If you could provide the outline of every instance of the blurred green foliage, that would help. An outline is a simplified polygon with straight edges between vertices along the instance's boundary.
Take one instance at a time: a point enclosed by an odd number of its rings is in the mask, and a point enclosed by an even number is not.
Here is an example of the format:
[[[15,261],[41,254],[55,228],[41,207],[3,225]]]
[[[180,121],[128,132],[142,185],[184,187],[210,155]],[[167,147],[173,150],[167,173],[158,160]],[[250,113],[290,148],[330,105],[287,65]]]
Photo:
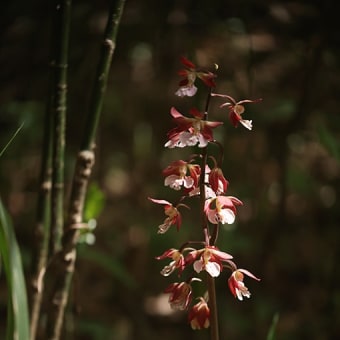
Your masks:
[[[7,285],[8,296],[7,297],[7,317],[5,318],[6,322],[6,340],[23,340],[29,338],[29,318],[27,298],[26,285],[20,251],[10,219],[5,209],[1,200],[0,201],[0,249],[1,261],[3,264]]]
[[[84,220],[86,221],[97,218],[99,216],[103,209],[105,201],[105,198],[103,193],[100,189],[96,183],[90,183],[87,194],[84,210]]]
[[[178,277],[165,278],[158,275],[164,264],[153,259],[169,247],[177,247],[195,235],[197,206],[183,212],[183,225],[179,234],[172,228],[166,235],[157,235],[157,227],[164,219],[163,210],[147,201],[148,196],[170,200],[179,196],[163,186],[161,170],[176,158],[185,159],[193,150],[165,150],[166,132],[173,127],[169,111],[172,105],[185,114],[192,105],[202,110],[206,94],[202,92],[194,100],[175,98],[178,81],[179,56],[184,55],[203,66],[219,65],[216,91],[241,99],[263,97],[263,103],[246,106],[245,119],[253,119],[254,130],[250,132],[229,125],[226,111],[219,109],[220,101],[212,102],[210,118],[226,122],[215,134],[225,148],[224,172],[230,182],[229,193],[244,201],[235,225],[220,232],[219,248],[233,254],[240,267],[247,268],[261,278],[261,283],[246,282],[252,294],[252,299],[239,303],[228,292],[226,275],[219,278],[217,287],[222,339],[264,339],[275,323],[275,339],[335,339],[340,337],[339,270],[340,173],[339,156],[340,119],[338,90],[340,86],[338,3],[334,1],[201,1],[145,1],[127,0],[112,67],[96,149],[96,163],[86,211],[86,219],[95,218],[98,226],[93,230],[97,241],[91,247],[81,243],[72,304],[82,311],[73,317],[73,339],[196,339],[208,339],[208,332],[194,332],[188,327],[185,313],[171,314],[165,309],[167,304],[161,294],[164,288]],[[0,16],[1,62],[3,66],[0,79],[0,145],[5,145],[24,120],[26,124],[1,159],[0,178],[4,201],[13,219],[19,244],[24,254],[30,254],[32,250],[42,131],[42,114],[46,101],[50,20],[46,2],[15,0],[4,4]],[[71,181],[75,156],[80,141],[107,11],[107,1],[74,2],[72,17],[68,99],[66,176],[68,188]],[[5,282],[0,281],[0,315],[5,315]],[[1,318],[0,333],[5,329],[5,318]],[[281,315],[277,323],[272,320],[275,314]]]

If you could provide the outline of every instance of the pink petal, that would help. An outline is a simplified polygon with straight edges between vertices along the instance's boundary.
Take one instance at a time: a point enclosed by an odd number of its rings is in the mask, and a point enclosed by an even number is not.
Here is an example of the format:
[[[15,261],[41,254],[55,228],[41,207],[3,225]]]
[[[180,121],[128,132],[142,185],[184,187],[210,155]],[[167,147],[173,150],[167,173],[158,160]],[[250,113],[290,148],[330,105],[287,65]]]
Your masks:
[[[204,124],[205,125],[211,128],[213,128],[217,127],[224,124],[223,123],[223,122],[207,121],[205,121]]]
[[[205,269],[210,275],[210,276],[214,277],[218,277],[220,275],[221,269],[220,265],[218,263],[214,262],[208,262],[205,267]]]
[[[257,98],[259,99],[251,100],[242,100],[238,102],[237,103],[237,104],[250,103],[254,103],[261,102],[262,100],[262,98]]]
[[[207,217],[210,223],[214,224],[218,224],[219,222],[219,217],[216,212],[216,210],[209,210],[207,214]]]
[[[201,260],[197,260],[199,261],[195,261],[193,265],[194,270],[198,273],[200,273],[203,269],[203,264]]]
[[[235,219],[235,215],[233,211],[230,209],[222,209],[220,213],[221,219],[221,223],[224,224],[230,224],[234,223]]]
[[[247,270],[243,269],[237,269],[237,271],[239,271],[248,276],[258,281],[262,280],[258,278],[257,277]]]
[[[210,137],[212,138],[204,138],[206,137],[201,134],[199,134],[198,141],[198,147],[201,147],[202,148],[207,146],[208,142],[212,140],[214,138]]]
[[[155,203],[159,204],[168,205],[172,205],[171,203],[165,200],[154,199],[149,197],[148,198],[149,200]]]
[[[173,107],[172,107],[170,111],[170,113],[174,118],[185,117]]]
[[[224,207],[229,207],[229,208],[234,205],[243,205],[243,202],[237,198],[232,196],[218,196],[217,199],[223,208]]]
[[[191,108],[190,111],[189,111],[192,116],[199,119],[203,119],[204,118],[204,114],[200,112],[200,111],[195,108]]]
[[[229,113],[229,118],[231,122],[234,127],[237,127],[238,124],[241,119],[241,118],[232,108]]]
[[[245,120],[241,119],[239,122],[246,128],[249,130],[252,130],[252,120]]]
[[[219,259],[223,261],[227,261],[233,258],[233,256],[227,253],[221,251],[214,247],[209,247],[210,251]]]
[[[158,234],[163,234],[167,232],[171,226],[171,223],[168,221],[165,222],[167,223],[164,223],[158,226]]]
[[[180,60],[182,64],[190,69],[195,69],[195,65],[189,60],[186,58],[182,56],[181,55]]]
[[[186,96],[191,97],[195,95],[197,91],[197,87],[193,84],[191,85],[180,86],[178,90],[175,93],[176,96],[182,97]]]
[[[214,93],[212,93],[211,96],[226,98],[227,98],[232,101],[232,102],[236,104],[236,103],[235,99],[230,96],[222,94]]]
[[[172,256],[174,252],[175,252],[179,250],[172,248],[167,250],[161,255],[156,257],[154,257],[158,260],[164,259],[168,257],[171,258],[171,256]]]
[[[164,181],[164,185],[166,186],[170,186],[172,188],[176,190],[178,190],[180,189],[183,182],[183,179],[180,177],[176,175],[171,175],[167,177],[166,177]]]
[[[191,188],[194,184],[194,179],[190,177],[186,176],[183,181],[184,187],[187,188]]]

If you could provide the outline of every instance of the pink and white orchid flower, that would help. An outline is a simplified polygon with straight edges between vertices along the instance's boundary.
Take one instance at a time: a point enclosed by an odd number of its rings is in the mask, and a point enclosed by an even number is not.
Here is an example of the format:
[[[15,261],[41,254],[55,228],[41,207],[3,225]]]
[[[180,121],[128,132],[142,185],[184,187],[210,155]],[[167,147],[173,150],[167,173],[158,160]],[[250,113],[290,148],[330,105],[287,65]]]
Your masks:
[[[254,100],[243,100],[236,102],[236,100],[230,96],[226,95],[218,94],[213,93],[212,96],[216,96],[226,98],[229,100],[221,105],[220,107],[227,107],[229,110],[229,118],[233,126],[236,127],[238,126],[238,123],[240,123],[246,128],[249,130],[252,130],[252,120],[246,120],[242,119],[242,114],[244,113],[245,109],[243,104],[248,103],[256,103],[261,101],[262,99],[261,98]]]
[[[242,301],[244,296],[245,297],[250,298],[251,295],[248,289],[244,284],[243,279],[244,279],[244,275],[246,275],[258,281],[260,281],[261,280],[247,270],[243,269],[236,269],[232,274],[228,280],[228,283],[231,293],[241,301]]]
[[[179,83],[179,88],[175,94],[180,97],[188,96],[190,97],[195,95],[197,91],[197,87],[195,85],[196,78],[201,79],[206,86],[211,87],[216,87],[215,83],[213,79],[217,76],[211,72],[205,71],[198,71],[196,65],[194,64],[185,57],[181,57],[181,62],[186,68],[181,70],[177,73],[183,78]]]
[[[164,291],[164,293],[168,293],[170,294],[169,299],[169,303],[172,309],[177,310],[186,310],[191,302],[192,300],[192,288],[190,284],[191,283],[183,282],[177,282],[170,284]]]
[[[211,198],[206,200],[204,210],[208,219],[210,223],[215,224],[221,223],[224,224],[230,224],[234,223],[236,214],[236,206],[244,204],[240,200],[235,197],[231,196],[216,196],[215,198]]]
[[[208,179],[212,189],[217,195],[223,194],[227,191],[228,185],[229,183],[224,176],[223,173],[222,169],[218,167],[215,167],[210,171]]]
[[[170,113],[173,117],[174,121],[178,126],[169,131],[168,136],[168,140],[165,146],[171,148],[178,147],[182,148],[188,146],[193,146],[197,144],[202,148],[207,146],[208,142],[213,141],[213,134],[212,129],[223,124],[222,122],[216,122],[208,121],[204,120],[204,114],[193,108],[189,111],[193,118],[189,118],[184,116],[173,107],[172,106]]]
[[[188,320],[193,330],[198,330],[202,329],[207,328],[210,326],[210,310],[208,305],[206,301],[203,297],[200,297],[200,301],[191,308],[188,315]]]
[[[169,265],[165,266],[161,271],[161,275],[166,276],[170,276],[168,275],[172,274],[177,268],[180,276],[185,267],[185,262],[183,254],[178,250],[174,248],[171,248],[166,251],[161,255],[155,258],[158,260],[161,260],[167,258],[173,259],[172,260]]]
[[[182,218],[180,213],[177,208],[180,206],[184,206],[188,208],[190,208],[184,204],[180,204],[175,207],[169,202],[165,200],[154,199],[149,197],[148,199],[154,203],[164,205],[164,212],[167,217],[166,218],[162,224],[157,228],[159,228],[158,233],[160,234],[164,234],[172,225],[176,225],[177,229],[178,230],[179,230],[182,222]]]
[[[191,164],[182,160],[178,160],[171,163],[168,167],[163,170],[163,175],[166,177],[164,182],[165,186],[169,186],[173,189],[178,190],[183,186],[184,188],[189,189],[198,185],[198,181],[200,173],[200,166],[196,164]],[[189,171],[189,176],[186,175]]]
[[[196,272],[199,273],[204,270],[209,273],[213,277],[217,277],[223,269],[223,262],[227,262],[233,258],[231,255],[221,251],[215,246],[206,246],[205,248],[198,250],[194,250],[189,253],[185,258],[185,265],[189,265],[189,264],[193,263],[193,267]]]

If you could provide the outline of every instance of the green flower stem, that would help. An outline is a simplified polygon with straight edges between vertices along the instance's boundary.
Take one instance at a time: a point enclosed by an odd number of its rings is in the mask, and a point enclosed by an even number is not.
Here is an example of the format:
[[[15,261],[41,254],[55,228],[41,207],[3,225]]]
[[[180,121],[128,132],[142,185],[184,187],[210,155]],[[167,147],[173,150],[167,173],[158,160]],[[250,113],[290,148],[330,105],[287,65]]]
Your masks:
[[[200,204],[201,220],[203,231],[205,243],[207,246],[212,245],[210,235],[207,219],[204,209],[206,199],[205,190],[205,171],[207,163],[207,147],[203,148],[201,153],[202,159],[201,164],[200,187]],[[211,340],[219,340],[219,335],[218,318],[216,298],[215,283],[215,279],[207,273],[206,278],[209,298],[208,303],[210,311],[210,320]],[[204,120],[207,120],[208,116],[208,112],[211,96],[211,89],[207,98],[204,116]],[[217,233],[215,229],[213,242],[215,243],[217,238]]]
[[[77,158],[72,188],[68,217],[64,230],[62,242],[62,248],[56,260],[59,270],[56,278],[51,307],[49,313],[47,327],[47,339],[52,340],[60,339],[65,309],[67,303],[76,261],[76,247],[79,237],[79,231],[82,227],[83,210],[87,189],[88,181],[91,174],[95,159],[94,154],[94,142],[103,102],[109,71],[114,50],[119,25],[125,2],[125,0],[117,0],[111,2],[107,26],[106,25],[105,37],[103,41],[100,60],[97,71],[96,80],[92,96],[88,118],[86,125],[84,138]]]
[[[200,190],[200,206],[201,220],[204,236],[204,240],[207,246],[210,242],[209,240],[210,238],[208,225],[206,216],[204,210],[206,197],[205,192],[205,182],[204,184],[205,179],[206,171],[205,173],[207,162],[208,156],[207,147],[204,147],[201,152],[201,165],[200,184],[199,182]],[[204,120],[207,120],[208,116],[208,111],[211,97],[211,93],[212,91],[210,88],[210,90],[207,97],[205,108],[204,116]]]
[[[210,245],[213,246],[214,246],[217,240],[219,232],[219,224],[215,224],[217,225],[214,225],[214,229],[210,239]]]
[[[201,156],[202,157],[201,164],[200,185],[200,206],[201,220],[203,231],[205,244],[209,246],[209,240],[210,238],[208,225],[206,215],[204,211],[206,197],[205,192],[205,186],[204,179],[206,174],[205,171],[207,163],[207,147],[206,147],[202,149]]]

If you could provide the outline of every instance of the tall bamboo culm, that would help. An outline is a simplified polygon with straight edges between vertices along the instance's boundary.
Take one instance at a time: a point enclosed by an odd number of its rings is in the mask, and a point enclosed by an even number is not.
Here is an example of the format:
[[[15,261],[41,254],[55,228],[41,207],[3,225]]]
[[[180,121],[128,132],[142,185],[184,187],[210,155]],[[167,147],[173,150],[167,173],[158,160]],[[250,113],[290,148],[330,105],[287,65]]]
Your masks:
[[[40,183],[37,208],[36,239],[36,247],[37,251],[34,265],[32,281],[30,335],[31,340],[36,339],[44,288],[44,276],[49,256],[49,248],[51,244],[51,252],[55,253],[60,246],[60,242],[63,229],[64,213],[64,164],[65,142],[65,128],[67,101],[67,79],[69,35],[71,4],[71,0],[55,0],[51,6],[52,21],[51,36],[50,59],[49,92],[46,108],[44,130],[42,157],[40,175]]]
[[[67,219],[64,225],[63,235],[61,245],[61,249],[56,255],[56,267],[58,271],[55,278],[55,284],[48,314],[47,328],[46,333],[46,339],[57,340],[61,338],[65,309],[68,301],[70,288],[72,281],[76,259],[76,247],[79,236],[79,231],[83,226],[83,211],[89,178],[91,174],[95,159],[94,149],[95,145],[95,138],[102,107],[105,92],[112,58],[115,48],[117,34],[119,25],[125,2],[125,0],[111,1],[108,20],[102,45],[101,53],[96,75],[85,131],[80,150],[77,157],[71,192],[71,196]]]

